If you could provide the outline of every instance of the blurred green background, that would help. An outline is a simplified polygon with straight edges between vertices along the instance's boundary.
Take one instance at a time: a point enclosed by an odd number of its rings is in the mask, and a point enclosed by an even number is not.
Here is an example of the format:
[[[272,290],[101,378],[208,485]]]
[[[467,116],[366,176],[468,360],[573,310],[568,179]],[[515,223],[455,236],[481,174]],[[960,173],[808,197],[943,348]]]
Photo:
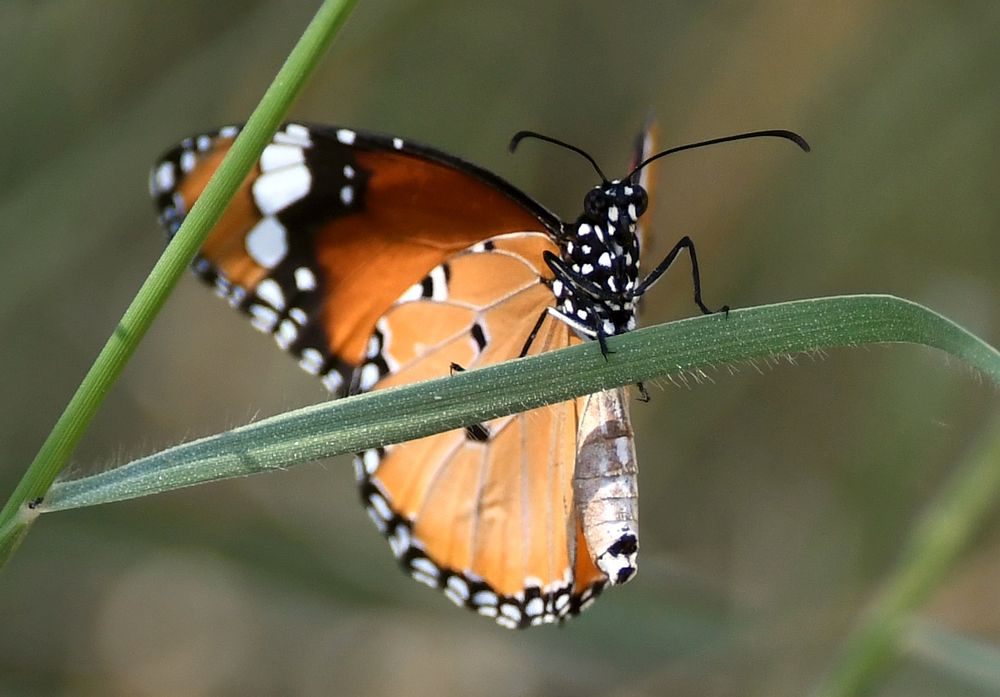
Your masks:
[[[0,695],[622,695],[801,696],[828,666],[844,637],[895,562],[906,533],[997,412],[998,392],[967,368],[927,348],[881,346],[839,351],[760,371],[746,365],[711,372],[712,381],[686,389],[663,382],[634,412],[642,474],[642,573],[565,627],[510,634],[405,578],[357,502],[349,459],[42,519],[0,579]],[[592,2],[516,0],[500,3],[362,1],[292,115],[378,130],[433,144],[493,169],[568,218],[594,177],[583,161],[541,145],[506,154],[509,135],[523,127],[547,132],[589,149],[608,171],[622,172],[634,132],[647,113],[657,115],[665,145],[761,128],[791,128],[808,137],[815,151],[807,156],[780,142],[737,143],[670,158],[658,165],[652,259],[685,233],[697,240],[707,303],[741,306],[836,293],[890,292],[925,304],[1000,344],[1000,88],[1000,3],[976,2]],[[2,363],[0,490],[9,493],[164,245],[146,191],[147,169],[158,153],[182,136],[246,118],[317,4],[290,0],[7,2],[0,5],[0,118],[5,136],[0,173]],[[104,468],[172,444],[325,398],[322,388],[191,277],[184,280],[74,457],[77,474]],[[996,516],[926,606],[901,664],[882,682],[877,695],[1000,695],[996,679],[953,663],[965,655],[943,640],[957,634],[994,659],[1000,642],[1000,516]],[[669,275],[647,299],[646,324],[694,314],[687,270]]]

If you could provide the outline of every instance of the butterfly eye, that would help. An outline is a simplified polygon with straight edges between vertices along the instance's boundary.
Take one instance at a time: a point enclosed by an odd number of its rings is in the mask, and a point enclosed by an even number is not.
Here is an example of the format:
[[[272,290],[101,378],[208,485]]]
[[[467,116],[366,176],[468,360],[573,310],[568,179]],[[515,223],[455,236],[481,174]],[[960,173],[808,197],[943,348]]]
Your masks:
[[[648,204],[648,197],[647,193],[643,188],[639,187],[636,190],[630,202],[635,208],[636,217],[640,216],[647,210]]]
[[[608,198],[604,191],[600,188],[594,188],[587,193],[584,202],[584,210],[587,215],[595,217],[602,217],[607,210],[608,206]]]

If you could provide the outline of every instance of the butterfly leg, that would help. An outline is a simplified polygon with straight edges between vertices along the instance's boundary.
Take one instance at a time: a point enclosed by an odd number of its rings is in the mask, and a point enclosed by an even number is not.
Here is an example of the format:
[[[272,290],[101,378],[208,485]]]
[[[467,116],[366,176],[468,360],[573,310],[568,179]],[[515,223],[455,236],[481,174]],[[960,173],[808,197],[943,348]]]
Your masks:
[[[596,337],[599,344],[602,355],[607,363],[608,359],[608,355],[614,353],[608,346],[606,340],[607,336],[603,330],[603,327],[599,322],[596,333]]]
[[[549,313],[548,307],[540,313],[517,358],[522,358],[526,356],[538,333],[545,318]]]
[[[617,299],[617,295],[608,291],[587,278],[580,275],[573,271],[558,257],[550,252],[546,251],[543,256],[547,264],[559,280],[593,300],[604,301]]]
[[[701,285],[699,268],[694,243],[688,236],[683,236],[660,264],[642,280],[633,292],[631,297],[638,297],[644,294],[668,269],[682,250],[687,249],[691,260],[694,300],[704,315],[720,312],[728,314],[729,306],[725,304],[717,310],[711,310],[702,302]]]

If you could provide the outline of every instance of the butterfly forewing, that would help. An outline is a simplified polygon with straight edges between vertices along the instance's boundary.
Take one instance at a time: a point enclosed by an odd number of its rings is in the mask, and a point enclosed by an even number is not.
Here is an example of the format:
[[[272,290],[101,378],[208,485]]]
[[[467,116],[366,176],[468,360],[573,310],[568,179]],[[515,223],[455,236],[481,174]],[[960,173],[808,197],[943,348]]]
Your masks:
[[[491,173],[430,149],[406,145],[402,140],[349,130],[288,124],[276,134],[196,258],[194,269],[239,308],[250,314],[256,328],[272,333],[280,346],[299,358],[305,368],[322,376],[333,393],[344,394],[357,385],[357,373],[376,321],[402,293],[450,255],[496,234],[525,230],[548,230],[559,223],[552,215]],[[172,235],[234,141],[238,128],[231,127],[188,139],[167,153],[153,169],[151,186],[164,225]]]

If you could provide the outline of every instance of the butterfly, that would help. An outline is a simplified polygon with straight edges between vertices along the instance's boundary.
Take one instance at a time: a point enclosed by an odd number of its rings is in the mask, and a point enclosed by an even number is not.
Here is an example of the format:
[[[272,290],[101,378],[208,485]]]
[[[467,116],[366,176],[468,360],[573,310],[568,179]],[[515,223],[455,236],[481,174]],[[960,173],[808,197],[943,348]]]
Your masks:
[[[340,127],[287,123],[278,130],[192,263],[193,271],[321,381],[334,397],[382,389],[593,340],[608,359],[607,338],[635,329],[637,301],[686,248],[691,256],[696,303],[705,314],[693,242],[685,236],[646,277],[639,273],[650,162],[672,152],[731,139],[769,135],[805,142],[788,131],[765,131],[711,140],[653,154],[649,127],[638,136],[628,175],[609,180],[585,151],[542,134],[522,130],[511,143],[511,150],[528,137],[573,150],[589,161],[602,181],[586,193],[580,217],[568,223],[495,174],[456,157],[407,140]],[[363,505],[404,569],[415,579],[440,590],[454,602],[513,629],[561,621],[584,610],[606,586],[624,583],[635,575],[638,548],[637,469],[626,389],[618,388],[410,442],[368,449],[356,456],[355,468]],[[240,127],[230,126],[183,140],[160,158],[150,174],[150,190],[171,239],[237,136]]]

